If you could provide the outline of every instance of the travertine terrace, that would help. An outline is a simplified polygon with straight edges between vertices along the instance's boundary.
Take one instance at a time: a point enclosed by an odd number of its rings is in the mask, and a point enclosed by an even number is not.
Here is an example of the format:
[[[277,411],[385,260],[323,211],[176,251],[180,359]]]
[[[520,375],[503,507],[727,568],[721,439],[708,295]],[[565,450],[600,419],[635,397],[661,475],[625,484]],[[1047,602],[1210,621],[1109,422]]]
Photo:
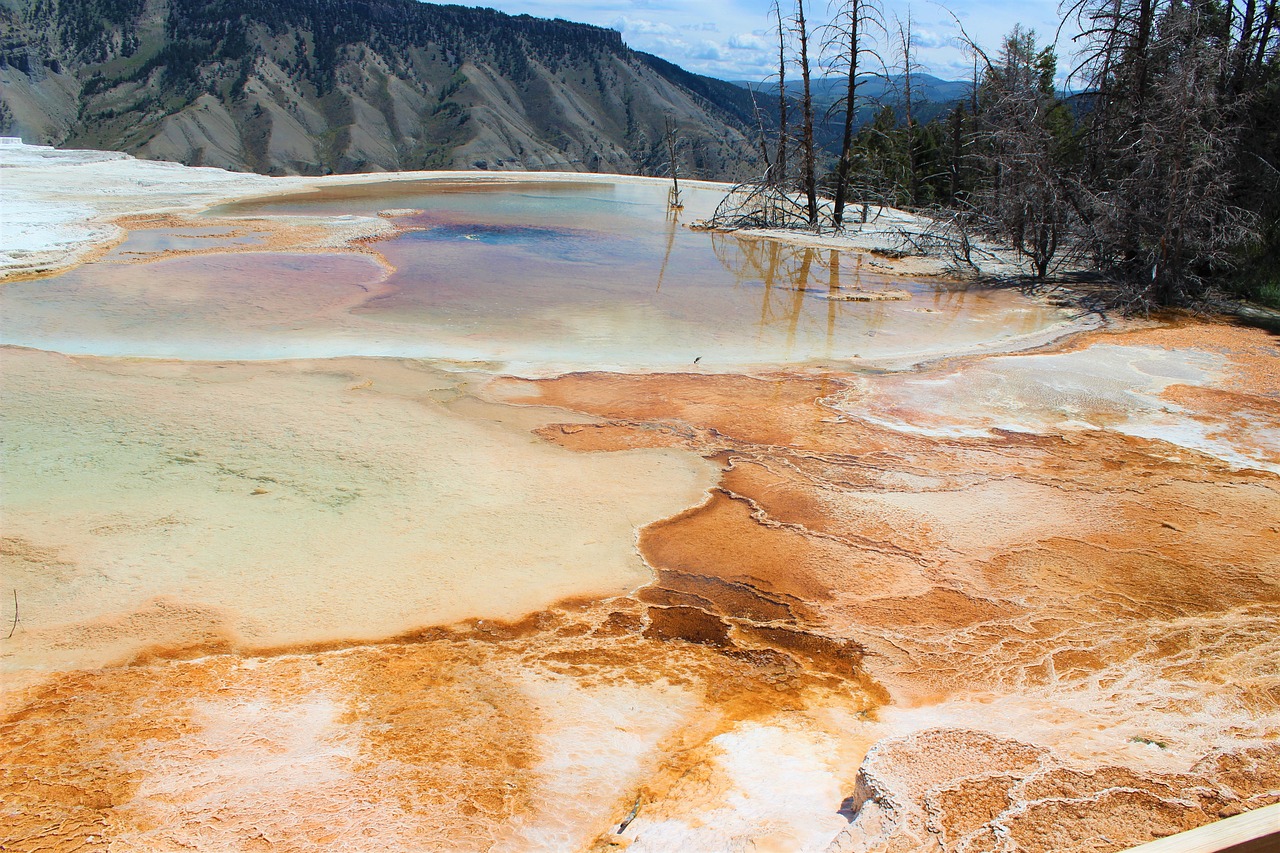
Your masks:
[[[195,212],[214,203],[315,185],[115,160],[78,180],[74,156],[26,153],[4,188],[69,231],[5,232],[17,284],[3,285],[4,588],[20,605],[0,655],[4,667],[0,847],[16,850],[520,850],[1113,851],[1280,800],[1280,353],[1269,332],[1186,317],[1100,322],[1019,294],[967,292],[864,273],[858,255],[734,237],[698,268],[696,236],[657,222],[658,288],[652,300],[571,314],[532,269],[509,289],[509,310],[468,304],[450,290],[414,291],[405,276],[482,242],[498,264],[551,251],[560,236],[470,224],[387,197],[382,218],[340,193],[314,210]],[[710,310],[684,341],[661,337],[662,312],[698,305],[679,277],[723,268],[726,300],[753,300],[751,335],[719,334]],[[572,251],[555,260],[586,283],[609,267]],[[547,348],[524,329],[559,329],[573,344]],[[437,313],[443,302],[467,332],[448,339]],[[42,208],[39,174],[64,177]],[[647,237],[628,250],[645,271]],[[91,257],[69,275],[31,278]]]

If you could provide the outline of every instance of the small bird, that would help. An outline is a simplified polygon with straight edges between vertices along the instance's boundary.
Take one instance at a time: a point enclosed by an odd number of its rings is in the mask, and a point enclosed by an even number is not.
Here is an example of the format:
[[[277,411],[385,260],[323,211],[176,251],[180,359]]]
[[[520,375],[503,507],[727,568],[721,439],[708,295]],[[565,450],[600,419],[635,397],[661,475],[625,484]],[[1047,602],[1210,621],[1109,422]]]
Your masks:
[[[695,365],[699,363],[701,359],[701,356],[699,356],[694,359],[693,364],[695,364]]]

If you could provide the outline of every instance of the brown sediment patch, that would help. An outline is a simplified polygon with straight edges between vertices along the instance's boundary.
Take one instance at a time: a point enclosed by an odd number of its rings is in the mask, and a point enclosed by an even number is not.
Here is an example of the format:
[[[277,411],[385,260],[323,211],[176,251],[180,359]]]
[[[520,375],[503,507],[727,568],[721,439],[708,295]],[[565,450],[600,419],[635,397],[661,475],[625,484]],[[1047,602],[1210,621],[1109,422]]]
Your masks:
[[[1193,774],[1210,776],[1232,794],[1250,806],[1264,805],[1280,799],[1280,746],[1271,745],[1242,748],[1209,756],[1191,768]]]
[[[204,226],[206,223],[217,224],[190,214],[166,213],[143,213],[120,216],[113,219],[113,223],[126,230],[167,229]],[[229,231],[235,232],[226,236],[241,236],[246,232],[242,231],[236,232],[234,225],[224,223]]]
[[[1184,831],[1209,822],[1217,817],[1197,805],[1173,799],[1165,799],[1152,792],[1140,790],[1108,790],[1082,801],[1056,801],[1029,803],[1020,811],[1003,818],[1002,823],[1011,837],[1016,839],[1020,849],[1033,853],[1072,853],[1088,850],[1118,850]]]
[[[1227,441],[1239,447],[1246,456],[1280,467],[1280,392],[1267,396],[1235,390],[1179,385],[1166,388],[1161,397],[1190,411],[1190,418],[1208,426],[1206,437],[1215,440]],[[1232,384],[1239,387],[1245,383],[1244,377],[1236,376]],[[1275,368],[1280,371],[1280,359]]]
[[[638,590],[637,597],[644,601],[661,605],[686,604],[707,609],[722,615],[731,614],[759,622],[779,621],[794,622],[798,610],[804,610],[803,601],[787,595],[769,592],[750,582],[723,578],[704,574],[658,569],[656,582]]]
[[[1007,601],[993,601],[975,597],[955,589],[935,587],[921,594],[912,596],[889,596],[870,600],[863,606],[851,605],[848,612],[856,623],[883,627],[913,624],[923,627],[953,630],[1020,615],[1026,608]]]
[[[812,603],[829,598],[836,579],[830,576],[828,567],[839,563],[840,551],[830,543],[808,537],[792,529],[763,526],[754,518],[751,506],[745,501],[717,491],[703,506],[646,528],[639,538],[640,547],[650,564],[684,576],[709,576],[738,586],[759,590],[767,596]]]
[[[648,608],[649,626],[644,633],[647,638],[662,640],[678,639],[688,642],[714,646],[728,646],[729,625],[714,615],[696,607],[678,606],[652,607]]]
[[[953,842],[970,835],[981,835],[984,828],[1011,806],[1010,792],[1017,780],[1012,776],[996,775],[965,780],[950,787],[932,790],[926,796],[925,809],[932,820],[928,828],[940,836],[944,844],[949,841]]]
[[[537,847],[543,825],[555,826],[567,810],[579,823],[557,829],[577,848],[623,816],[638,788],[648,791],[685,765],[677,756],[706,744],[745,718],[766,718],[818,704],[854,713],[872,706],[867,696],[830,688],[821,669],[810,669],[806,656],[670,641],[649,609],[619,598],[611,602],[549,610],[517,623],[487,622],[437,630],[416,641],[296,651],[269,657],[217,655],[189,661],[152,660],[132,666],[66,675],[26,693],[0,722],[4,753],[0,780],[7,818],[0,839],[8,849],[26,849],[38,841],[54,849],[119,845],[132,849],[185,845],[218,850],[256,836],[265,849],[315,850],[434,846],[473,849]],[[616,762],[585,768],[583,779],[554,774],[561,754],[549,747],[616,755]],[[591,820],[574,813],[576,797],[598,811]],[[617,704],[617,716],[589,714]],[[612,624],[640,630],[595,630]]]
[[[126,241],[128,233],[123,231],[109,238],[108,237],[68,259],[26,268],[12,268],[0,270],[0,284],[17,283],[55,277],[86,264],[101,260]]]
[[[838,423],[838,417],[821,403],[822,398],[848,388],[849,378],[834,374],[778,374],[748,377],[736,375],[706,376],[687,374],[636,375],[573,373],[545,381],[496,379],[490,391],[506,402],[541,404],[584,412],[612,421],[624,421],[696,436],[698,430],[736,442],[770,446],[841,447],[850,436],[848,429]]]
[[[378,241],[402,230],[383,221],[353,221],[336,218],[326,222],[302,222],[286,217],[268,217],[247,219],[175,214],[145,215],[118,217],[112,222],[127,231],[155,229],[221,229],[219,234],[191,235],[208,241],[208,247],[176,248],[140,253],[132,257],[123,254],[112,259],[120,263],[143,264],[167,259],[225,254],[282,252],[303,254],[349,252],[368,256],[387,272],[394,272],[394,267],[376,247]],[[82,262],[102,259],[110,251],[127,244],[127,237]],[[227,241],[247,237],[256,238],[253,243],[236,243]]]
[[[1224,383],[1226,390],[1235,390],[1247,395],[1272,398],[1280,397],[1280,350],[1272,333],[1223,318],[1208,318],[1175,312],[1165,312],[1154,322],[1118,322],[1114,327],[1092,330],[1063,338],[1045,351],[1075,351],[1101,342],[1135,346],[1157,346],[1162,348],[1212,351],[1224,355],[1232,365],[1233,370]]]
[[[898,301],[906,301],[912,298],[910,292],[899,290],[869,291],[862,290],[841,290],[833,292],[818,294],[818,298],[834,301],[865,302]]]
[[[88,264],[105,260],[128,264],[144,264],[166,259],[212,255],[261,252],[324,253],[353,253],[368,256],[387,272],[395,269],[376,247],[378,241],[402,230],[385,220],[352,221],[335,218],[327,222],[301,221],[287,217],[266,217],[258,219],[224,218],[195,214],[153,213],[118,216],[108,220],[120,230],[116,235],[78,253],[71,260],[28,270],[7,270],[0,273],[0,283],[14,283],[55,277]],[[219,234],[194,234],[189,237],[208,240],[208,246],[137,253],[136,257],[114,253],[127,245],[130,232],[157,229],[221,229]],[[253,236],[256,241],[248,244],[227,241]]]
[[[567,449],[586,452],[599,451],[612,451],[647,448],[680,448],[687,449],[705,447],[706,439],[699,440],[691,429],[684,429],[671,425],[630,424],[613,422],[598,424],[554,424],[534,430],[535,434]]]

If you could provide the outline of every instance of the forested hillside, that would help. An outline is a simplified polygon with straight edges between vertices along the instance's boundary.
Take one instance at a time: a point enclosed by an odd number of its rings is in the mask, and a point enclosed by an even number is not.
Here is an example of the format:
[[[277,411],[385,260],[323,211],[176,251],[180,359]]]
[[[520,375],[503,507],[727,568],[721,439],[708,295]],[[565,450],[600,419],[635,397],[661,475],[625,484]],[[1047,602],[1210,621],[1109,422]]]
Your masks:
[[[750,96],[737,86],[692,74],[626,47],[614,30],[472,8],[383,0],[0,0],[0,131],[40,143],[127,151],[145,157],[276,174],[346,172],[428,168],[557,169],[630,173],[659,172],[665,167],[665,127],[670,120],[681,137],[680,154],[687,175],[734,178],[755,171]]]
[[[774,19],[781,58],[778,79],[789,96],[777,101],[780,126],[764,183],[737,208],[728,208],[715,224],[727,227],[742,223],[808,228],[843,228],[845,204],[875,202],[925,211],[933,224],[927,233],[903,236],[912,247],[945,247],[960,268],[976,268],[974,238],[988,238],[1017,249],[1040,282],[1060,271],[1089,274],[1107,288],[1107,302],[1127,310],[1147,310],[1151,305],[1211,305],[1223,295],[1248,297],[1280,307],[1280,3],[1273,0],[1079,0],[1063,6],[1063,27],[1080,33],[1069,81],[1074,94],[1062,93],[1056,49],[1016,24],[995,50],[964,39],[974,59],[974,79],[964,95],[941,111],[927,94],[935,82],[920,70],[910,16],[889,26],[880,0],[839,0],[833,24],[814,29],[807,21],[805,0],[776,5]],[[896,86],[876,87],[868,72],[893,73]],[[832,93],[832,71],[842,73],[844,91]],[[839,154],[829,169],[822,145]],[[829,139],[832,120],[839,123],[839,139]],[[819,197],[834,198],[829,214]]]

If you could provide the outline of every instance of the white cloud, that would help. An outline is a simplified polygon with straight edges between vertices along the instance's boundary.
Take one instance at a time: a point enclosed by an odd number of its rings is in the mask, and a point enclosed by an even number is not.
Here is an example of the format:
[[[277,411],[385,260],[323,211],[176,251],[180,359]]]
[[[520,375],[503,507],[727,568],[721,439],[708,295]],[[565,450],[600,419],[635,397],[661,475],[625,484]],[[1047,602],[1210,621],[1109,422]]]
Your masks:
[[[679,31],[670,24],[643,19],[636,19],[620,16],[612,22],[611,27],[625,35],[635,35],[639,36],[654,35],[675,35]]]
[[[653,53],[698,73],[729,79],[760,79],[773,73],[770,0],[450,0],[454,2],[474,2],[514,14],[556,17],[614,28],[622,33],[625,43],[636,49]],[[892,28],[895,15],[905,20],[910,10],[915,30],[916,58],[926,72],[949,79],[966,79],[973,63],[957,40],[958,30],[953,16],[933,0],[884,0],[886,18]],[[971,37],[990,51],[996,51],[1002,38],[1017,21],[1037,31],[1042,41],[1053,36],[1057,26],[1057,0],[941,0],[954,10]],[[823,0],[811,0],[806,5],[812,27],[825,23],[830,10]],[[1063,68],[1070,66],[1071,46],[1068,37],[1058,45]],[[880,49],[890,63],[896,52],[891,32]]]
[[[921,28],[913,30],[912,37],[914,45],[917,49],[925,50],[948,47],[956,45],[956,34],[951,32],[945,33],[940,33],[930,29]]]
[[[754,33],[738,33],[733,35],[728,39],[727,47],[734,50],[768,50],[770,47],[770,42],[762,36]]]
[[[703,40],[692,47],[689,55],[696,59],[707,60],[720,60],[723,56],[720,45],[715,42],[708,40]]]

